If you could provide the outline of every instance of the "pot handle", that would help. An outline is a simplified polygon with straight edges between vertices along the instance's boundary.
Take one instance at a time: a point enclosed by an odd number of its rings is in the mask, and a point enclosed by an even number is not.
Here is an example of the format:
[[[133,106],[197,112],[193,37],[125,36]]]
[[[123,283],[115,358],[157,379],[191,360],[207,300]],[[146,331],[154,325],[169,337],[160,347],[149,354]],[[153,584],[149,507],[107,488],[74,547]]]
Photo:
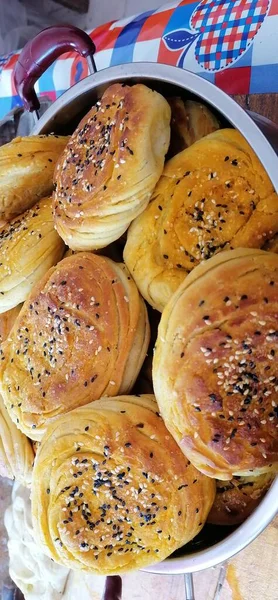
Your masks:
[[[87,33],[77,27],[68,25],[59,25],[46,28],[39,33],[30,41],[26,44],[20,54],[14,70],[14,81],[17,92],[23,102],[24,107],[28,112],[38,111],[40,104],[34,89],[34,85],[39,78],[54,61],[62,54],[69,51],[74,51],[87,58],[90,73],[96,72],[96,68],[93,56],[95,51],[95,47],[94,43]]]
[[[106,577],[104,593],[102,599],[103,600],[121,600],[122,598],[122,580],[120,576],[109,576],[107,577]]]

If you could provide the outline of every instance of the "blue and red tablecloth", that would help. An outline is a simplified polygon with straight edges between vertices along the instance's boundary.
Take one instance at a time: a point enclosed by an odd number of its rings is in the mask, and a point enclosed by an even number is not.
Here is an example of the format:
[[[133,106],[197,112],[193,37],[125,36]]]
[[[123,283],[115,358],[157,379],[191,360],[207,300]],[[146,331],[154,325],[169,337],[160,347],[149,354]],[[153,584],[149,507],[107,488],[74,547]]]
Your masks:
[[[176,0],[157,9],[148,11],[135,16],[103,25],[89,32],[96,45],[96,64],[98,69],[129,62],[147,61],[165,63],[187,69],[202,76],[231,94],[266,93],[278,92],[278,0],[203,0],[199,2],[188,0]],[[88,75],[87,61],[72,53],[67,53],[55,62],[40,79],[36,85],[36,90],[39,95],[48,95],[53,101],[69,87]],[[13,83],[12,72],[19,53],[15,53],[6,57],[0,57],[0,118],[17,105],[21,104]]]

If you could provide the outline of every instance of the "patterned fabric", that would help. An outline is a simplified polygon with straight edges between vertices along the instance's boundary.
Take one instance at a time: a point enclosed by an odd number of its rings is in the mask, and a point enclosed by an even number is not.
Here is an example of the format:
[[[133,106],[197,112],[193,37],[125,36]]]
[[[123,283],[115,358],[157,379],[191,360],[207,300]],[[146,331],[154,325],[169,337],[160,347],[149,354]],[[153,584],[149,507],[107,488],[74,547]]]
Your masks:
[[[96,64],[98,69],[129,62],[146,61],[164,63],[187,69],[207,79],[230,94],[265,93],[278,92],[278,0],[203,0],[199,2],[188,0],[175,0],[158,9],[142,13],[136,16],[105,24],[93,30],[90,34],[96,45]],[[44,74],[36,84],[35,89],[39,96],[47,96],[54,100],[75,83],[89,74],[86,60],[73,53],[67,53],[55,62]],[[19,54],[15,54],[0,58],[0,118],[13,108],[21,104],[13,83],[12,72]]]
[[[269,0],[237,0],[234,2],[218,0],[204,0],[192,14],[191,23],[192,27],[199,32],[195,53],[196,58],[200,65],[206,69],[213,70],[219,70],[225,68],[239,58],[246,50],[253,40],[260,28],[266,16],[269,4]]]

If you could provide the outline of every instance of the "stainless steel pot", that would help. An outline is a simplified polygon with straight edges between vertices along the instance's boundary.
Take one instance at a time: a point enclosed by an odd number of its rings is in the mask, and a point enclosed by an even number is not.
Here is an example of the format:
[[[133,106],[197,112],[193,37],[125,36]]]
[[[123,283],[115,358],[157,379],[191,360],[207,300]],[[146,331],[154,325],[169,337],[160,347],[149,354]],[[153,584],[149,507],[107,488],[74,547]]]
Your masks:
[[[229,96],[206,80],[189,72],[175,67],[153,63],[138,63],[117,66],[96,72],[93,56],[94,46],[90,38],[83,32],[72,27],[61,26],[46,29],[24,48],[15,69],[15,83],[27,110],[38,112],[39,103],[34,91],[34,83],[42,73],[59,55],[68,50],[73,49],[88,58],[89,68],[92,74],[69,89],[52,105],[36,123],[32,133],[71,133],[82,116],[112,83],[119,82],[133,83],[142,82],[165,95],[174,95],[197,98],[211,106],[223,122],[236,128],[242,133],[254,150],[266,169],[278,193],[278,126],[254,113],[248,114]],[[197,539],[163,562],[145,569],[150,572],[164,574],[191,573],[214,566],[230,558],[254,540],[272,520],[278,511],[278,477],[258,507],[244,523],[233,531],[227,528],[205,527]]]

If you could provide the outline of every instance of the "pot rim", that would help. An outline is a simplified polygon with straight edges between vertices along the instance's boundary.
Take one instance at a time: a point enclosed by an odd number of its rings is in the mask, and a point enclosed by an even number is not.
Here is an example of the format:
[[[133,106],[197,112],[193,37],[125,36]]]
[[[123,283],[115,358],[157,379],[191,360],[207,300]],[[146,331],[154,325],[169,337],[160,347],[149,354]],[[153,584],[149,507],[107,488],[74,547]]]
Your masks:
[[[278,179],[277,156],[274,150],[262,132],[245,110],[223,91],[210,82],[196,74],[189,71],[172,66],[156,63],[139,62],[114,66],[98,71],[82,80],[67,90],[46,110],[33,129],[32,134],[39,134],[47,127],[49,120],[62,109],[85,92],[92,90],[103,84],[110,84],[132,78],[139,78],[142,82],[145,78],[164,82],[178,86],[198,96],[219,111],[233,126],[239,130],[253,148],[266,170],[278,194]]]
[[[191,573],[213,567],[231,558],[251,543],[267,527],[278,512],[278,476],[277,476],[267,493],[258,506],[253,512],[235,531],[219,542],[209,548],[176,558],[169,557],[164,561],[141,570],[152,573],[159,574],[178,574]]]
[[[36,124],[32,132],[33,135],[43,133],[56,114],[83,94],[99,86],[129,79],[151,79],[175,85],[198,96],[216,109],[240,131],[252,147],[266,169],[275,189],[278,193],[278,182],[277,155],[259,128],[245,110],[238,105],[230,96],[205,79],[191,72],[172,66],[147,62],[120,65],[101,70],[83,79],[61,95],[46,111]],[[180,574],[196,572],[216,565],[232,557],[252,542],[267,526],[278,512],[278,476],[261,502],[249,518],[232,533],[221,541],[206,549],[191,553],[182,557],[167,558],[162,562],[143,569],[147,572],[159,574]]]

